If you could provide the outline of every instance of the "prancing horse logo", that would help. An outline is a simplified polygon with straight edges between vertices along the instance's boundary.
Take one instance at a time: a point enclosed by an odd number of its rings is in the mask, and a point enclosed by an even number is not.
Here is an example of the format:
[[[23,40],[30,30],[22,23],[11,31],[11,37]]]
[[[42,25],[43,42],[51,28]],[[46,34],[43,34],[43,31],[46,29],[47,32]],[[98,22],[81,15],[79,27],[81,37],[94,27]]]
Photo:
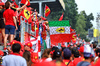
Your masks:
[[[59,27],[61,28],[57,28],[56,31],[60,33],[64,33],[65,32],[65,28],[63,27]]]

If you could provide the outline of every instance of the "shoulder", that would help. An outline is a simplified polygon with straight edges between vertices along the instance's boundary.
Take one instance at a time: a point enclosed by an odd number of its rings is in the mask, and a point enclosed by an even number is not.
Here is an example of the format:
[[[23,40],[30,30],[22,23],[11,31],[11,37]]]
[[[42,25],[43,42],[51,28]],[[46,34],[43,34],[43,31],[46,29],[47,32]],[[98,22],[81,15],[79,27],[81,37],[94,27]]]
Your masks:
[[[22,61],[26,61],[25,58],[21,57],[22,56],[17,56],[17,58],[18,58]]]
[[[80,62],[76,65],[79,66],[90,66],[91,64],[87,62],[83,61],[81,62]]]

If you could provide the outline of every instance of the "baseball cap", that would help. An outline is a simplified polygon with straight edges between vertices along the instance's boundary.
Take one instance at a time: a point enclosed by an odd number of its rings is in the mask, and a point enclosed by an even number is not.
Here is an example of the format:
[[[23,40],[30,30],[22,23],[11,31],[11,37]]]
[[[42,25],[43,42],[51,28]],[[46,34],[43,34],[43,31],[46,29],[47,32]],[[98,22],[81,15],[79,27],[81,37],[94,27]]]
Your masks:
[[[59,50],[55,50],[54,54],[52,54],[56,57],[60,57],[61,55],[61,51]]]
[[[14,40],[11,42],[10,43],[11,46],[16,43],[20,44],[21,45],[21,49],[23,49],[23,46],[21,42]]]
[[[72,50],[72,54],[74,54],[74,57],[79,57],[79,52],[77,48],[73,48]]]
[[[95,55],[94,50],[89,46],[91,45],[86,44],[88,45],[84,45],[84,57],[94,57]]]
[[[79,51],[83,53],[84,51],[84,46],[81,46],[79,50]]]
[[[30,42],[28,42],[24,44],[27,45],[25,46],[32,47],[32,43]]]
[[[5,3],[1,2],[0,5],[5,5]]]
[[[63,51],[64,58],[65,57],[70,57],[71,55],[71,50],[69,48],[65,48]]]

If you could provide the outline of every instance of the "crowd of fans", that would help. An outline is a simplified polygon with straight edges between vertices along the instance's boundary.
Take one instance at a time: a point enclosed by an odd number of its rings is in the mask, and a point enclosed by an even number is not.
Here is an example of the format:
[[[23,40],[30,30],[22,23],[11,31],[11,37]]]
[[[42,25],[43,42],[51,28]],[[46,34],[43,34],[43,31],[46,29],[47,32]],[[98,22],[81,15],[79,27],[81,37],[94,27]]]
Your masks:
[[[56,46],[51,46],[51,48],[45,49],[43,53],[42,54],[41,58],[37,55],[39,54],[34,53],[34,50],[32,48],[32,43],[30,42],[25,43],[25,45],[22,44],[18,41],[14,40],[15,36],[15,33],[16,29],[19,34],[16,35],[17,38],[20,38],[19,32],[20,30],[20,16],[22,16],[21,13],[23,10],[24,9],[25,9],[27,4],[29,3],[27,2],[20,8],[14,8],[13,3],[8,1],[4,4],[5,3],[0,3],[0,28],[2,32],[3,40],[2,40],[4,43],[4,50],[7,49],[8,51],[9,52],[5,53],[4,52],[0,50],[0,65],[3,66],[48,66],[46,65],[51,66],[98,66],[100,65],[99,60],[100,62],[100,47],[95,45],[96,44],[86,44],[82,43],[70,44],[70,42],[68,46],[65,46],[65,44],[62,44],[60,49]],[[35,9],[34,13],[32,10],[31,12],[31,20],[33,23],[33,28],[35,27],[34,24],[34,22],[40,26],[41,28],[42,26],[42,32],[41,30],[42,38],[45,39],[46,39],[46,31],[49,31],[49,28],[47,19],[42,17],[43,16],[38,15],[38,11],[37,13]],[[11,46],[11,47],[6,48],[7,40],[9,40],[9,42]],[[34,16],[37,16],[38,19],[34,18]],[[31,11],[32,9],[33,8],[29,8]],[[34,31],[34,30],[35,29],[31,30]],[[10,38],[9,36],[10,33]],[[16,13],[17,11],[17,15]]]
[[[56,46],[52,46],[51,48],[45,49],[41,56],[41,58],[39,58],[38,54],[35,54],[33,49],[32,48],[32,43],[29,42],[27,43],[23,46],[19,41],[13,40],[11,43],[11,47],[7,48],[8,52],[7,54],[3,54],[5,53],[2,51],[0,51],[0,64],[4,66],[48,66],[46,65],[51,66],[98,66],[100,65],[99,61],[100,63],[100,49],[99,44],[97,47],[96,44],[81,44],[83,43],[75,44],[68,44],[68,46],[65,46],[65,44],[62,44],[60,49]]]

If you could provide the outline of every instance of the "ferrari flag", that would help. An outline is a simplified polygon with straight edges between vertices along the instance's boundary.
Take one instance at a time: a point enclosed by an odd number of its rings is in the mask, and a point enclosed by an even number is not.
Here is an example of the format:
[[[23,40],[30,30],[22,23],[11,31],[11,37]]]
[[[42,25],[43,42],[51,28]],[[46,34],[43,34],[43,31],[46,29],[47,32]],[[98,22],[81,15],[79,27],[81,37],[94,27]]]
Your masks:
[[[28,6],[30,5],[30,0],[21,0],[22,5],[23,4],[27,3],[25,2],[28,1],[27,7]]]
[[[51,44],[54,44],[64,42],[70,42],[70,36],[71,38],[70,32],[70,28],[69,21],[50,21],[49,24],[50,32],[50,36]]]
[[[47,17],[50,13],[51,12],[49,7],[46,5],[45,8],[45,16]]]

